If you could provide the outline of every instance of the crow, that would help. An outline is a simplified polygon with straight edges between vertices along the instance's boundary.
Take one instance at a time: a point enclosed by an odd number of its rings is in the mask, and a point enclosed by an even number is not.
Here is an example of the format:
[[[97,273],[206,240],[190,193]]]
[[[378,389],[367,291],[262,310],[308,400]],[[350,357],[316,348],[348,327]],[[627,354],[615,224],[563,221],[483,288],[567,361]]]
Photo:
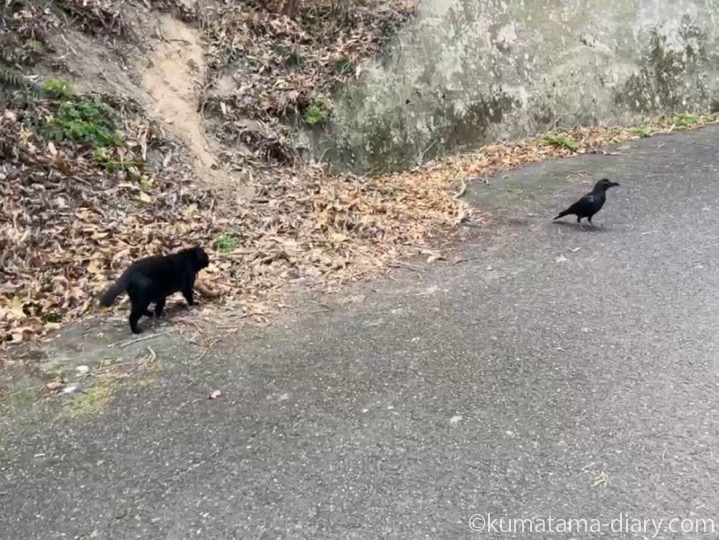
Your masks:
[[[606,192],[609,188],[621,186],[620,184],[603,178],[597,182],[592,190],[566,209],[558,214],[552,221],[568,215],[577,215],[577,223],[581,225],[581,221],[584,217],[592,225],[592,217],[601,210],[606,200]]]

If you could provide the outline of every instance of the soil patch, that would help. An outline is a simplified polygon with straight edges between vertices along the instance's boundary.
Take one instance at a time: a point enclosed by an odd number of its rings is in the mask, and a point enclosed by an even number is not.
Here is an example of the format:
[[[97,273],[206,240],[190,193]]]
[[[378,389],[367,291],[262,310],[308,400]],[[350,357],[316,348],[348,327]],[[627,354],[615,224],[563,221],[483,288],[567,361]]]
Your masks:
[[[226,191],[228,186],[239,198],[250,198],[252,190],[230,171],[224,170],[218,159],[220,148],[218,143],[206,133],[202,116],[199,111],[199,95],[207,74],[204,52],[199,32],[168,14],[162,14],[158,20],[160,39],[152,44],[153,50],[142,71],[142,85],[147,94],[146,104],[154,119],[160,122],[171,136],[183,142],[192,155],[194,171],[200,179],[213,189]]]

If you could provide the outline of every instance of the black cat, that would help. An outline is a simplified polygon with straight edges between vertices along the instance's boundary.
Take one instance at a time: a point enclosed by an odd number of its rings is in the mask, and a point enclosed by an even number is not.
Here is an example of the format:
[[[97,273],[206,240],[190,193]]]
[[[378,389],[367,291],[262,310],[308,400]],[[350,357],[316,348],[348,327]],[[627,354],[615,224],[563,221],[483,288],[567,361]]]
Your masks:
[[[133,333],[138,334],[143,331],[138,327],[138,320],[144,315],[149,317],[153,314],[147,309],[151,303],[155,303],[154,313],[157,318],[162,314],[167,297],[176,292],[181,292],[190,307],[194,305],[193,290],[197,273],[209,265],[209,257],[201,247],[196,246],[168,255],[157,255],[140,259],[132,263],[112,286],[104,292],[100,298],[100,304],[108,308],[118,295],[126,290],[131,302],[131,311],[129,317],[129,323]]]

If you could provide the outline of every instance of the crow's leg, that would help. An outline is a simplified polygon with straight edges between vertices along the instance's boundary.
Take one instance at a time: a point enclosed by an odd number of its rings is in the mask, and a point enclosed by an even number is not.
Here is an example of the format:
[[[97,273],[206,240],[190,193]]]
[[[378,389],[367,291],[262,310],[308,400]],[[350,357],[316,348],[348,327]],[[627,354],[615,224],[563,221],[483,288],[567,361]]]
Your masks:
[[[592,224],[593,227],[597,227],[598,226],[592,223],[592,219],[593,218],[589,217],[588,220],[590,224]],[[599,228],[604,228],[604,224],[603,223],[598,225]]]

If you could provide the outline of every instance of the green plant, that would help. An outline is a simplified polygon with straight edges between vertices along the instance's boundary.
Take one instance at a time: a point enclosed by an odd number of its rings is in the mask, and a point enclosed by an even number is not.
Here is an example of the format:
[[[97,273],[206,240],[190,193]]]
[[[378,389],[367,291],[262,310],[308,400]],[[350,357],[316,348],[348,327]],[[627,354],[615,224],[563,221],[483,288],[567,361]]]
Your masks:
[[[43,318],[46,322],[51,323],[58,323],[62,322],[62,314],[58,312],[50,312],[43,315]]]
[[[699,122],[698,118],[694,115],[689,113],[684,113],[686,114],[681,114],[675,117],[673,123],[679,126],[684,127],[690,127],[695,125]]]
[[[129,170],[131,167],[140,168],[142,165],[141,161],[133,159],[115,159],[109,156],[108,155],[104,147],[99,147],[94,149],[92,155],[94,163],[110,172],[125,171]],[[148,191],[143,186],[143,191]]]
[[[304,61],[300,53],[296,50],[295,50],[282,46],[275,47],[275,51],[283,60],[285,65],[291,68],[300,67],[304,62]]]
[[[643,138],[647,138],[652,136],[653,133],[650,127],[638,127],[633,130],[635,134]]]
[[[581,144],[573,138],[567,134],[559,133],[557,134],[552,134],[545,136],[542,140],[543,144],[553,146],[559,147],[563,147],[574,151],[578,149]]]
[[[57,113],[47,121],[42,131],[43,136],[53,140],[60,141],[68,140],[85,143],[95,148],[100,148],[119,145],[122,141],[122,134],[115,130],[110,115],[110,109],[102,103],[89,99],[83,98],[63,102],[60,106]]]
[[[323,124],[329,119],[329,111],[324,103],[320,101],[313,101],[305,110],[303,116],[305,123],[311,126]]]
[[[57,98],[62,98],[69,99],[73,94],[73,89],[70,83],[62,80],[48,79],[42,85],[42,89],[48,94]]]
[[[151,187],[151,183],[146,176],[142,176],[139,181],[139,184],[142,191],[147,193],[150,189]]]
[[[222,253],[229,253],[235,250],[239,247],[240,243],[238,239],[234,236],[230,235],[223,235],[218,237],[215,243],[216,248]]]
[[[92,385],[84,388],[83,392],[74,394],[71,399],[65,402],[58,415],[62,419],[69,419],[81,416],[88,416],[101,413],[109,404],[111,397],[111,387],[107,377],[100,378],[94,377]]]
[[[35,86],[18,71],[0,62],[0,86],[5,86],[10,88],[23,89],[31,89]]]
[[[35,54],[39,54],[43,53],[45,49],[43,45],[40,41],[33,39],[29,39],[25,44],[25,48],[30,52]]]
[[[343,75],[348,74],[355,70],[355,67],[353,63],[348,57],[342,57],[334,62],[334,70],[336,74]]]
[[[242,51],[234,47],[230,47],[222,51],[222,63],[227,66],[232,65],[240,61],[244,57]]]

